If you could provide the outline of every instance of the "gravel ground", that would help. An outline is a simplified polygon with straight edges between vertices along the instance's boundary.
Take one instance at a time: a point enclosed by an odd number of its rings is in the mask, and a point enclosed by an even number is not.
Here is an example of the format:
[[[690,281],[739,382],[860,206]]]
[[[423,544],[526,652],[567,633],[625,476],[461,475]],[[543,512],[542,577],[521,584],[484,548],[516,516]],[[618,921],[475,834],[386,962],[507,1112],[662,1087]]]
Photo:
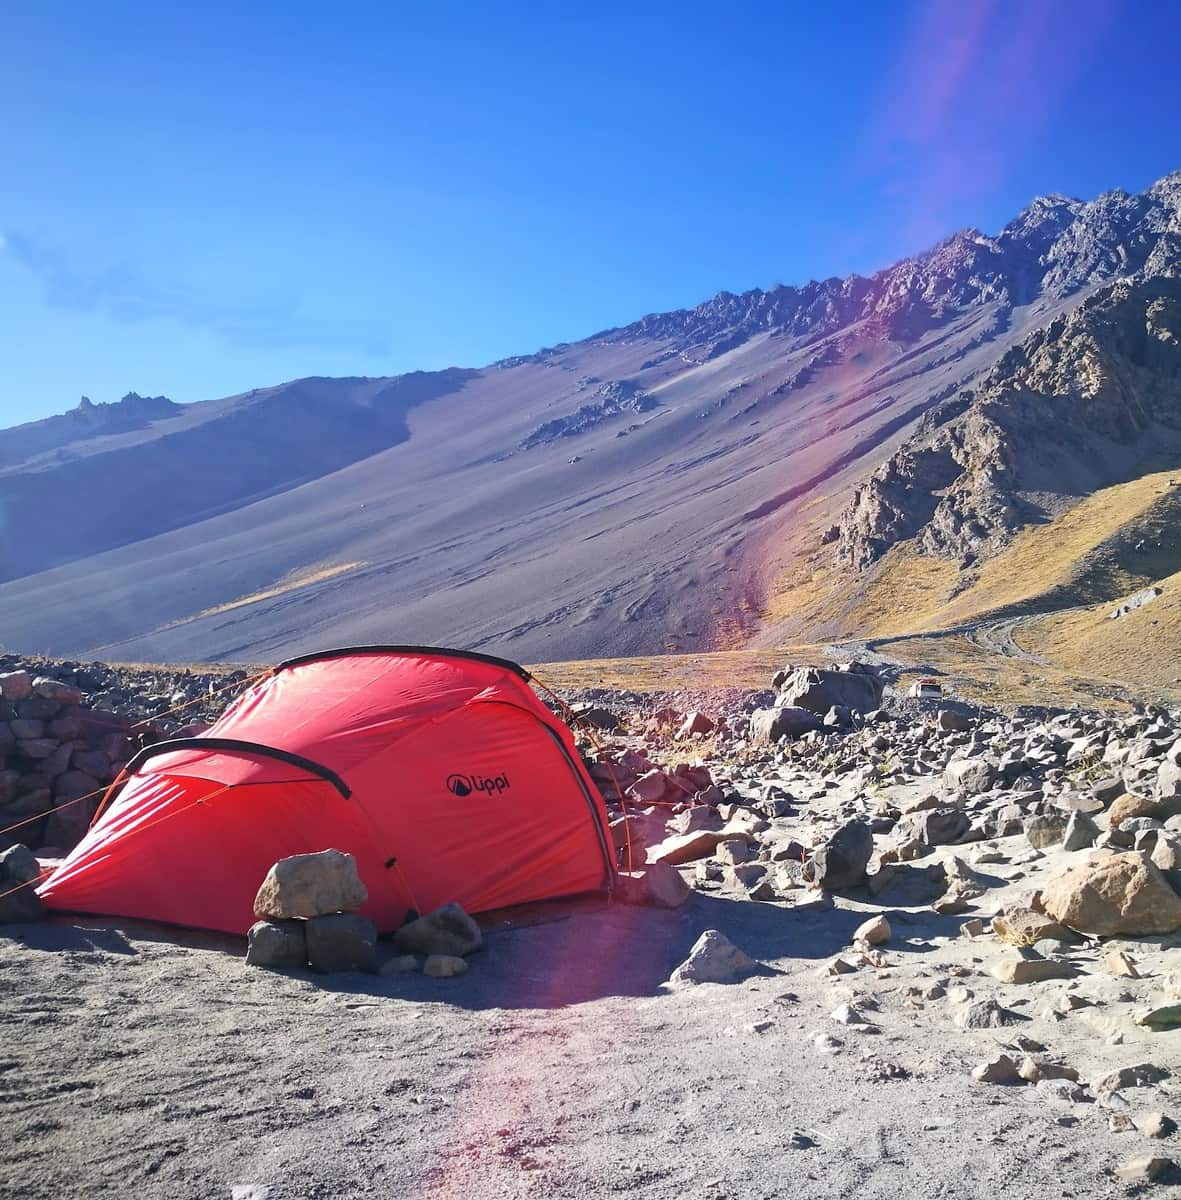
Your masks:
[[[0,1010],[6,1033],[0,1063],[0,1197],[339,1198],[378,1194],[442,1197],[789,1197],[1023,1197],[1124,1195],[1128,1188],[1110,1173],[1123,1159],[1169,1151],[1170,1143],[1108,1130],[1109,1110],[1097,1104],[1052,1104],[1037,1087],[976,1084],[969,1069],[1023,1035],[1037,1039],[1086,1078],[1145,1060],[1181,1072],[1175,1033],[1151,1033],[1132,1024],[1132,1013],[1166,989],[1177,937],[1132,942],[1144,979],[1114,979],[1097,951],[1078,980],[1004,987],[986,973],[1004,950],[994,939],[961,937],[962,918],[875,903],[861,892],[836,900],[804,892],[793,906],[696,893],[681,910],[661,911],[588,901],[542,905],[490,922],[485,945],[460,979],[271,973],[243,966],[241,941],[91,918],[0,928]],[[719,929],[766,967],[745,982],[666,992],[661,984],[705,928]],[[880,967],[837,978],[819,972],[867,914],[885,910],[895,930]],[[959,1029],[957,985],[1030,1017],[1019,1028]],[[999,905],[1061,865],[1053,852],[1027,870],[994,867]],[[1126,1091],[1132,1111],[1173,1109],[1174,1081]],[[829,1015],[843,1002],[857,1005],[875,1028],[851,1030]],[[1070,990],[1094,1002],[1063,1017],[1053,1007]],[[928,1002],[916,992],[942,982],[951,994]],[[814,1040],[821,1032],[842,1043],[823,1053]],[[1022,838],[997,843],[1016,854]]]

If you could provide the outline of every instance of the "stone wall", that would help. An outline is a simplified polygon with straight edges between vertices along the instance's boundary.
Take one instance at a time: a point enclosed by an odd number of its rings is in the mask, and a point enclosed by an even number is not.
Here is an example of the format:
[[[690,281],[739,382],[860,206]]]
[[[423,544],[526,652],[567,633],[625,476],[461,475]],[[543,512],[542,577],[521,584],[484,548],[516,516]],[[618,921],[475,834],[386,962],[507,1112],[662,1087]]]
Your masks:
[[[247,673],[200,673],[182,669],[118,668],[105,665],[19,659],[0,655],[0,831],[0,850],[19,842],[39,851],[66,853],[83,837],[104,790],[138,749],[167,737],[202,732],[218,714]]]

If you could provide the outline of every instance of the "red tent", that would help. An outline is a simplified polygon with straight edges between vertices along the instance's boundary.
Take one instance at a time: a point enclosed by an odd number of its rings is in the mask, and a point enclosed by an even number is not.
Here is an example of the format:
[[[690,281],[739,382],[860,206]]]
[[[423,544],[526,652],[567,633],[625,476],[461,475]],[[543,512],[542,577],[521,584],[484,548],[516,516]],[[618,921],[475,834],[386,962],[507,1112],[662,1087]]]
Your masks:
[[[609,887],[614,876],[606,812],[565,725],[550,713],[529,686],[530,674],[515,663],[475,653],[420,647],[380,647],[335,650],[290,660],[245,692],[205,736],[161,743],[139,753],[128,766],[132,776],[70,855],[37,890],[49,908],[140,918],[242,934],[253,924],[253,897],[270,866],[283,856],[334,848],[353,854],[370,897],[363,911],[385,932],[399,926],[410,909],[424,912],[454,900],[471,912]]]

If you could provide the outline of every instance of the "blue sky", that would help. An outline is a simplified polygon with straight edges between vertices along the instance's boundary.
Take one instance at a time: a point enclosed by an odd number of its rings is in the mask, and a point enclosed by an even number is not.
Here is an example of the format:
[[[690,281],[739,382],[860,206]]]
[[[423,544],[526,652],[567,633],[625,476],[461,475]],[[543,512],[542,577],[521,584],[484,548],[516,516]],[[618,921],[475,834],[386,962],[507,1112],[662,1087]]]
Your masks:
[[[704,299],[717,292],[875,269],[965,224],[994,230],[1039,192],[1092,196],[1113,186],[1136,191],[1181,164],[1174,67],[1181,40],[1181,4],[1095,0],[949,0],[834,6],[783,4],[260,3],[42,4],[7,7],[0,44],[0,425],[135,391],[194,401],[310,374],[377,374],[487,362]]]

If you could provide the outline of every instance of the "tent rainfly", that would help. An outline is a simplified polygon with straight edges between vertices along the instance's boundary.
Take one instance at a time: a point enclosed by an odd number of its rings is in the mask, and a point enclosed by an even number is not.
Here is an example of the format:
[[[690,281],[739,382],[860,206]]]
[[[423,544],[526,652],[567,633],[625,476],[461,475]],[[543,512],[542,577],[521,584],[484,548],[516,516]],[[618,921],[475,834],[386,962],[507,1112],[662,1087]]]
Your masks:
[[[517,664],[482,654],[424,647],[376,646],[326,651],[286,661],[248,689],[204,736],[150,745],[128,764],[128,780],[66,860],[37,889],[51,909],[139,918],[244,935],[252,923],[254,894],[271,865],[282,857],[334,848],[353,854],[370,897],[362,911],[383,931],[395,930],[411,910],[422,913],[454,900],[471,912],[612,887],[614,869],[606,812],[565,724],[553,716],[529,686],[530,674]]]

